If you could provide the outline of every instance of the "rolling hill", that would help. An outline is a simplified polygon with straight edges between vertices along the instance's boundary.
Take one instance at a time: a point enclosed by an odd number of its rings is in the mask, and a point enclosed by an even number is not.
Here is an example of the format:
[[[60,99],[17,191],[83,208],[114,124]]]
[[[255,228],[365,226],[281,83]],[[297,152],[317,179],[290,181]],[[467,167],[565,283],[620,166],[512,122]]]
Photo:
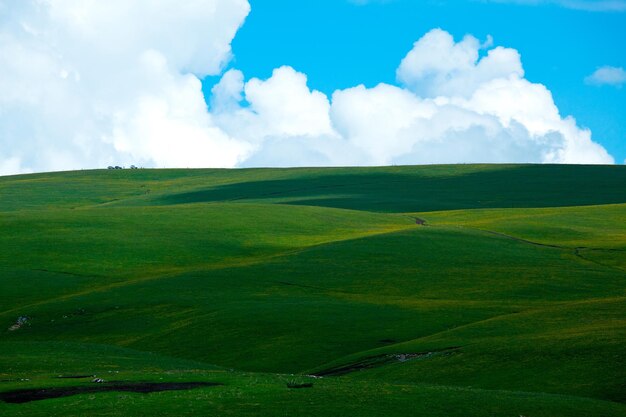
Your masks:
[[[515,165],[453,165],[445,166],[215,170],[98,170],[0,177],[0,416],[164,415],[373,416],[626,416],[626,166]],[[181,384],[201,382],[217,385],[190,387]]]

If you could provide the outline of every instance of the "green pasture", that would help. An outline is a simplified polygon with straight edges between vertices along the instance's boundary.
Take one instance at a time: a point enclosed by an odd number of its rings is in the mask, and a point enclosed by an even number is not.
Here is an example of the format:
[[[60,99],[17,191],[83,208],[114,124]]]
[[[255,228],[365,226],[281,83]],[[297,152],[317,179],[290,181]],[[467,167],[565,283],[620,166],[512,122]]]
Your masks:
[[[149,393],[108,392],[77,395],[18,404],[0,402],[0,416],[164,415],[373,416],[626,416],[626,170],[623,166],[461,165],[369,168],[210,170],[101,170],[0,177],[0,394],[19,389],[92,385],[91,378],[58,378],[62,376],[96,376],[107,381],[217,382],[219,386]],[[287,387],[311,382],[313,387]],[[19,317],[28,319],[15,329]],[[350,371],[335,375],[336,368]]]

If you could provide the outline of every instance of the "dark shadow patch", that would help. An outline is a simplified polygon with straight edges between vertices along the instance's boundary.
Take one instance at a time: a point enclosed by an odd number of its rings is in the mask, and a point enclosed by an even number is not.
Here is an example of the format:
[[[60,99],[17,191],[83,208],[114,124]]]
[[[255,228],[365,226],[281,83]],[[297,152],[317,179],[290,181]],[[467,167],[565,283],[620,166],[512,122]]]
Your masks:
[[[312,374],[317,377],[325,377],[340,376],[355,372],[384,366],[396,363],[401,363],[416,360],[422,360],[437,356],[450,356],[462,348],[459,347],[452,347],[441,350],[416,353],[385,354],[368,357],[356,362],[326,369]]]
[[[305,171],[292,170],[293,178],[241,182],[156,197],[152,202],[167,205],[214,202],[234,202],[250,200],[260,200],[284,199],[283,204],[317,206],[383,212],[406,213],[482,208],[519,208],[576,206],[619,203],[626,201],[626,169],[608,166],[532,165],[518,165],[500,166],[496,169],[477,170],[478,166],[448,166],[328,169],[318,169],[314,175]]]
[[[146,394],[154,392],[187,390],[204,387],[221,386],[221,383],[203,382],[171,382],[167,383],[131,382],[116,382],[114,383],[108,383],[67,387],[42,388],[34,389],[24,389],[5,392],[0,393],[0,400],[9,403],[19,404],[34,401],[57,398],[90,393],[110,392],[112,391],[141,393]]]
[[[313,387],[313,383],[289,383],[288,382],[287,387],[291,389],[296,389],[311,388]]]

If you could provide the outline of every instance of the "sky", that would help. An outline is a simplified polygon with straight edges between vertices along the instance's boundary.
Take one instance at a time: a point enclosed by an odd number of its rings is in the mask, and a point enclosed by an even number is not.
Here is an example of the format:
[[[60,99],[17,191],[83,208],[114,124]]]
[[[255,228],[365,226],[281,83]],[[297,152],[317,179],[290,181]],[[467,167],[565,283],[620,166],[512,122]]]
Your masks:
[[[0,175],[57,170],[100,168],[112,165],[163,167],[333,166],[488,162],[575,163],[623,164],[626,159],[626,0],[492,0],[299,0],[198,0],[190,3],[167,0],[0,0]]]

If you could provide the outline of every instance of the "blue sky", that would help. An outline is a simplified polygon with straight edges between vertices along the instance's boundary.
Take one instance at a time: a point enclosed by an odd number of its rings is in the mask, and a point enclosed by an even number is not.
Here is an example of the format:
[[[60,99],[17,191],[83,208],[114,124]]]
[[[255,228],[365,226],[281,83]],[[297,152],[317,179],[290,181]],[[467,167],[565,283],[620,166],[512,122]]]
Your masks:
[[[396,84],[396,69],[415,41],[431,29],[441,27],[459,39],[469,33],[482,40],[491,34],[495,44],[517,49],[521,54],[527,80],[548,86],[563,116],[573,115],[581,127],[592,129],[594,141],[600,142],[619,163],[626,159],[626,87],[587,85],[583,80],[601,66],[626,67],[626,12],[577,10],[554,4],[531,5],[458,0],[422,1],[408,0],[382,1],[361,5],[344,0],[301,0],[297,1],[251,0],[252,11],[232,43],[235,58],[229,66],[242,70],[245,75],[263,78],[271,76],[273,69],[282,65],[289,65],[307,74],[310,86],[330,95],[333,91],[361,84],[372,87],[381,82]],[[205,91],[209,91],[219,77],[205,78]]]
[[[177,0],[0,0],[0,175],[44,171],[97,168],[116,165],[152,167],[355,166],[450,163],[524,163],[623,164],[626,160],[626,0],[196,0],[188,2]]]

